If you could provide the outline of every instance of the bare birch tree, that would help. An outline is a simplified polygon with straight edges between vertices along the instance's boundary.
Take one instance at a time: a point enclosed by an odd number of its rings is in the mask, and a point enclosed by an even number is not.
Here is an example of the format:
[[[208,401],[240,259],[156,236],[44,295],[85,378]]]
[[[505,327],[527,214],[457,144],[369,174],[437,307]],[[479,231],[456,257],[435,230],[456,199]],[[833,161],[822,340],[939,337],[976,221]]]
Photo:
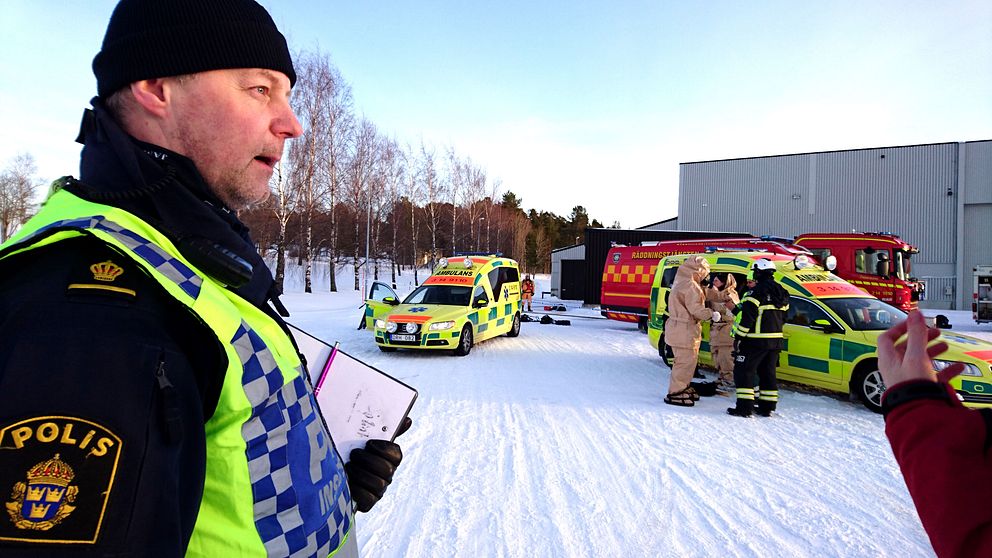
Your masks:
[[[312,271],[315,248],[318,243],[314,237],[313,225],[316,213],[322,208],[325,201],[327,185],[320,170],[326,150],[327,138],[325,119],[329,98],[333,91],[334,85],[329,65],[326,59],[317,54],[307,54],[297,56],[298,79],[291,102],[303,129],[303,135],[291,142],[289,156],[294,171],[290,174],[290,183],[295,193],[296,207],[301,221],[300,248],[304,269],[304,292],[312,293]]]
[[[288,181],[284,179],[283,169],[284,165],[281,161],[276,165],[271,184],[274,193],[272,210],[277,220],[275,281],[280,292],[284,289],[285,269],[285,254],[287,242],[287,229],[288,223],[293,214],[293,190],[289,188]]]
[[[391,224],[390,261],[391,284],[395,287],[399,264],[398,249],[399,221],[398,208],[401,190],[404,180],[404,168],[403,155],[394,139],[384,139],[381,144],[381,168],[384,181],[384,186],[382,198],[383,202],[383,218]]]
[[[493,225],[493,219],[500,219],[499,206],[493,202],[498,198],[501,187],[501,181],[497,179],[490,184],[484,206],[484,212],[486,232],[486,238],[485,251],[492,252],[491,243],[491,232]],[[499,239],[499,221],[497,221],[497,234],[496,251],[498,251]]]
[[[340,193],[344,188],[344,174],[342,170],[346,164],[347,150],[354,132],[354,116],[351,89],[334,66],[328,62],[328,72],[333,89],[327,98],[328,102],[325,106],[324,123],[326,127],[325,162],[324,166],[328,181],[329,233],[328,268],[330,280],[329,289],[332,293],[337,291],[336,278],[336,266],[338,254],[338,234],[337,203]]]
[[[348,205],[352,208],[356,218],[354,224],[355,242],[353,255],[354,285],[355,291],[360,289],[359,269],[363,266],[369,262],[360,263],[360,247],[364,245],[361,239],[361,231],[363,222],[368,223],[371,210],[372,198],[372,177],[376,160],[377,129],[371,121],[363,117],[358,121],[348,164],[346,199]]]
[[[449,148],[448,153],[448,194],[449,194],[452,208],[451,219],[451,254],[453,255],[457,249],[457,221],[458,205],[460,193],[465,187],[466,176],[465,163],[459,159],[455,153],[453,148]]]
[[[444,196],[444,187],[438,172],[433,148],[429,149],[422,141],[420,153],[420,171],[419,175],[423,192],[427,219],[426,224],[431,234],[430,267],[434,269],[438,256],[438,248],[437,241],[441,218],[441,214],[438,207]]]
[[[419,245],[419,229],[417,225],[417,206],[420,201],[422,192],[421,183],[421,173],[419,169],[421,165],[411,147],[407,146],[405,151],[406,167],[407,171],[405,177],[405,195],[410,205],[411,256],[414,275],[414,285],[419,286],[419,279],[418,275],[419,265],[418,251]]]
[[[469,224],[469,245],[474,246],[474,251],[481,251],[481,229],[484,220],[480,219],[484,214],[483,200],[485,196],[487,176],[484,170],[474,165],[470,159],[466,159],[462,164],[463,177],[461,195],[461,202],[467,215]]]
[[[19,229],[32,213],[33,205],[32,200],[40,181],[35,175],[37,171],[33,156],[25,152],[14,156],[0,175],[0,242],[5,241]]]

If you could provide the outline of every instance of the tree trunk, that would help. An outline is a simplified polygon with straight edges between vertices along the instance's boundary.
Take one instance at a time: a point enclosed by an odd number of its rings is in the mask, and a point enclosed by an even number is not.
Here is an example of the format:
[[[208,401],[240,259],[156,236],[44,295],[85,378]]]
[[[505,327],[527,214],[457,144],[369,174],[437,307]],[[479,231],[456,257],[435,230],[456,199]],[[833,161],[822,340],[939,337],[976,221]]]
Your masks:
[[[304,293],[312,293],[312,241],[312,225],[308,222],[306,227],[305,260],[304,285]]]

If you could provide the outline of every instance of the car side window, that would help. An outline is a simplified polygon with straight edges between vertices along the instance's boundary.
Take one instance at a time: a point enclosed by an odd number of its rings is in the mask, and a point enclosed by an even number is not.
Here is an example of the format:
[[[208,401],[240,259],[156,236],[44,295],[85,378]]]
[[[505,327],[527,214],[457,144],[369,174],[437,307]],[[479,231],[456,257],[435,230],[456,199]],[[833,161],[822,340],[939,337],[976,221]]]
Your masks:
[[[663,288],[671,287],[673,283],[679,266],[675,266],[664,270],[660,286]]]
[[[518,282],[520,281],[519,274],[518,270],[511,267],[504,266],[499,268],[500,270],[501,285],[507,283]]]
[[[491,270],[487,275],[493,292],[494,300],[498,301],[500,297],[503,283],[500,271],[498,267]]]
[[[479,285],[473,293],[472,300],[473,305],[477,300],[482,299],[489,300],[485,290],[483,286]]]
[[[793,325],[808,327],[816,320],[821,319],[830,319],[827,313],[814,303],[806,299],[795,297],[791,297],[789,309],[786,316],[786,322]]]
[[[379,282],[375,282],[372,286],[369,298],[371,300],[379,302],[383,301],[387,297],[391,297],[396,298],[396,294],[390,288]]]

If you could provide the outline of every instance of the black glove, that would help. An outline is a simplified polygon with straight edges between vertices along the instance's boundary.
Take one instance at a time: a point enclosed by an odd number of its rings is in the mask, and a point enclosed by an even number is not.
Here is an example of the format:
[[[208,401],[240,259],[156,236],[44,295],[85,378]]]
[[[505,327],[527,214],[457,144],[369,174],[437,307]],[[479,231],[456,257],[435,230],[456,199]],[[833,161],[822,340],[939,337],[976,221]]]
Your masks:
[[[357,510],[364,513],[369,511],[382,497],[387,487],[391,482],[396,469],[402,460],[402,452],[400,446],[393,442],[382,440],[369,440],[364,447],[352,450],[349,461],[345,466],[350,491]],[[413,420],[407,417],[398,429],[397,436],[408,430]]]

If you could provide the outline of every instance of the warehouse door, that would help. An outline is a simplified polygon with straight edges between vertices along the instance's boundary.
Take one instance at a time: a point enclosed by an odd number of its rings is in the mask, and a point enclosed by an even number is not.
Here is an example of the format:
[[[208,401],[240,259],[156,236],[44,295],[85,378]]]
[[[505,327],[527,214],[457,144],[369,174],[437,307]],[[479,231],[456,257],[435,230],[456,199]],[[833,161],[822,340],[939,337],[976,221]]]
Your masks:
[[[583,300],[585,297],[585,260],[561,260],[561,291],[560,298],[564,300]]]

